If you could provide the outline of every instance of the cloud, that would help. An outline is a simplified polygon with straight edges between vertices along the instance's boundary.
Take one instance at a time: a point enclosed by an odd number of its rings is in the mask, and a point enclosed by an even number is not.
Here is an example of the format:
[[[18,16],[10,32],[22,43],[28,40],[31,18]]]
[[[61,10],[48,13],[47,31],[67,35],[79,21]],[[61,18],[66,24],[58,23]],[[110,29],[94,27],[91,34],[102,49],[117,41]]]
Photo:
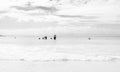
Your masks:
[[[0,11],[0,14],[4,14],[9,12],[8,11]]]
[[[54,7],[50,7],[42,6],[11,6],[11,8],[14,8],[18,10],[27,11],[31,11],[38,10],[42,10],[53,13],[54,11],[55,13],[58,9]]]
[[[112,15],[117,14],[119,13],[118,8],[119,10],[119,6],[117,7],[110,7],[110,5],[107,6],[107,4],[104,8],[104,6],[99,7],[95,6],[89,6],[89,5],[85,7],[78,6],[77,8],[77,6],[73,6],[72,4],[67,5],[67,4],[65,5],[57,6],[57,3],[53,5],[51,5],[52,3],[47,0],[19,0],[2,0],[4,1],[0,1],[0,15],[1,17],[6,16],[17,18],[19,21],[23,20],[27,21],[31,20],[36,21],[49,20],[53,21],[51,20],[57,20],[61,18],[61,19],[68,18],[88,18],[86,19],[90,18],[94,18],[90,16],[86,16],[91,14],[93,15],[97,13],[102,13],[100,14],[106,15],[108,16],[112,14]],[[107,2],[106,0],[95,0],[95,2],[96,2],[100,4],[101,4],[103,2],[101,1]],[[109,0],[107,1],[111,3],[120,2],[117,0]],[[74,2],[81,1],[85,2],[83,1],[85,0],[74,0]],[[93,5],[94,4],[94,0],[91,1],[93,1]],[[64,4],[64,1],[62,0],[59,1],[63,1]],[[86,0],[84,1],[88,1],[90,0]],[[65,1],[66,2],[70,0]],[[101,2],[101,3],[100,3],[98,2]]]

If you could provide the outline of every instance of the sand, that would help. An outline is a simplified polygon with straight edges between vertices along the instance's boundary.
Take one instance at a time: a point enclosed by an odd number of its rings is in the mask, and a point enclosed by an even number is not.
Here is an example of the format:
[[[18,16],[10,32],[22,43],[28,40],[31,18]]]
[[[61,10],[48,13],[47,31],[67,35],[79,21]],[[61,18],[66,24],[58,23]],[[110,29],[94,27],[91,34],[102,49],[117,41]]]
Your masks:
[[[0,61],[0,72],[120,72],[120,67],[119,69],[120,65],[120,62],[89,62],[79,61],[63,62],[33,62],[27,61],[29,62],[23,61]]]
[[[37,39],[40,37],[30,37],[32,36],[25,37],[23,36],[19,37],[17,35],[15,39],[13,35],[13,37],[1,37],[0,40],[0,60],[17,60],[34,61],[120,61],[120,51],[119,46],[120,48],[120,41],[118,36],[118,38],[116,37],[91,37],[91,39],[90,41],[86,35],[86,37],[82,37],[74,38],[74,36],[69,38],[61,37],[61,38],[58,36],[57,40],[41,40]]]

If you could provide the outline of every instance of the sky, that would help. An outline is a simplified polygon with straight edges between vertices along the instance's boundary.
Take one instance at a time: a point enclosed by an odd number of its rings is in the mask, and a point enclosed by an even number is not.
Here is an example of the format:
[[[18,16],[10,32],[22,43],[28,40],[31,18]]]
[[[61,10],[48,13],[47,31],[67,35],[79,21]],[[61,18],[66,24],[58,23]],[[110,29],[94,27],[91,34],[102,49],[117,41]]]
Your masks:
[[[75,0],[74,2],[73,1],[74,0],[64,0],[66,1],[60,0],[60,2],[58,3],[52,3],[56,0],[53,0],[53,2],[51,2],[47,0],[6,0],[2,1],[2,0],[0,2],[0,13],[1,17],[7,16],[11,17],[18,18],[18,20],[31,20],[31,19],[35,21],[37,20],[38,21],[42,21],[46,20],[46,19],[50,21],[51,20],[59,20],[63,19],[58,16],[61,15],[89,15],[87,16],[92,15],[96,15],[101,16],[101,14],[105,16],[111,16],[112,13],[113,16],[111,17],[115,17],[114,16],[119,14],[119,10],[118,10],[120,6],[119,7],[119,2],[116,0],[109,0],[107,3],[106,0],[94,0],[96,1],[92,0],[89,4],[89,0],[88,0],[88,4],[84,4],[84,2],[86,0]],[[79,3],[79,6],[78,4],[74,4],[75,3]],[[58,4],[61,3],[61,5]],[[81,4],[82,2],[83,4]],[[69,2],[72,2],[72,3]],[[44,7],[41,7],[42,6]]]
[[[53,2],[51,2],[47,0],[3,0],[5,1],[0,0],[0,33],[7,33],[10,31],[14,33],[14,31],[16,31],[15,34],[18,31],[22,31],[26,30],[30,31],[33,30],[33,32],[38,30],[39,31],[44,31],[49,32],[49,31],[57,33],[65,32],[71,33],[69,32],[75,32],[77,33],[81,31],[81,30],[86,33],[96,31],[95,33],[99,32],[101,33],[105,32],[106,33],[113,33],[111,32],[118,34],[120,33],[119,25],[120,21],[120,9],[119,0],[108,0],[110,1],[104,0],[92,0],[89,4],[89,0],[88,1],[88,3],[85,3],[85,0],[84,1],[80,0],[60,0],[60,2],[53,0]]]

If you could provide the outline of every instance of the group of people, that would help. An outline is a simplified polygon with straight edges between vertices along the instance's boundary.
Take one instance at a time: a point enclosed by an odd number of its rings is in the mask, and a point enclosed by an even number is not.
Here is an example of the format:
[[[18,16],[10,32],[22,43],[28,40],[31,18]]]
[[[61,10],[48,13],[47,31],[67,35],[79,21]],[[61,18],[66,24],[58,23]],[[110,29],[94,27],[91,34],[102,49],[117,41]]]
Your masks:
[[[42,39],[43,40],[47,40],[48,38],[49,37],[45,36],[41,38],[40,37],[37,39],[41,40]],[[56,40],[56,35],[54,35],[53,38],[49,38],[52,40]]]

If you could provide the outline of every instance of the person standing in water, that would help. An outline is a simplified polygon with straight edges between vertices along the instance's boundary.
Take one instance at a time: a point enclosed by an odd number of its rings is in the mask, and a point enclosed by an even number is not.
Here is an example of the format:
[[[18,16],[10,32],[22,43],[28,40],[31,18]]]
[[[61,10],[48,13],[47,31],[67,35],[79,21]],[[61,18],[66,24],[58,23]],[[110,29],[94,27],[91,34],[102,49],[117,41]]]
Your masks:
[[[54,35],[54,40],[56,40],[56,35]]]

